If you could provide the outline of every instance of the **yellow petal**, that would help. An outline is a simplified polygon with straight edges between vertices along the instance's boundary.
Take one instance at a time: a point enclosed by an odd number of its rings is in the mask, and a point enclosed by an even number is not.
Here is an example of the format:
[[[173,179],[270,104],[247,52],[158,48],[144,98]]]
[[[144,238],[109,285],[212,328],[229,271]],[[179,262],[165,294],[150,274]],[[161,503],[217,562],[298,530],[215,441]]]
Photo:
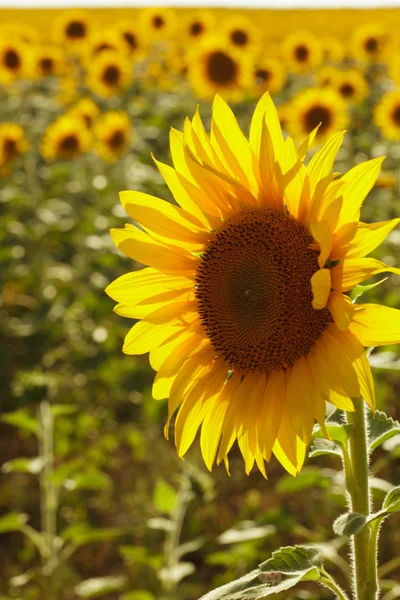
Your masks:
[[[171,245],[163,244],[153,239],[150,235],[131,226],[124,229],[111,229],[110,234],[114,242],[118,249],[130,258],[140,263],[147,265],[164,272],[175,272],[177,271],[186,275],[193,276],[200,260],[194,256],[185,249]]]
[[[312,367],[318,393],[326,400],[343,410],[353,410],[353,405],[348,396],[346,387],[340,379],[335,371],[333,366],[329,363],[325,347],[320,341],[317,341],[311,351],[307,356],[309,363]]]
[[[262,454],[266,460],[269,460],[272,452],[272,448],[278,433],[285,408],[286,402],[286,379],[284,371],[273,371],[269,376],[261,403],[260,413],[257,420],[257,427],[259,444]]]
[[[350,298],[339,292],[332,292],[329,297],[328,308],[338,329],[341,331],[347,330],[358,307],[357,305],[353,304]]]
[[[310,134],[306,137],[305,141],[299,146],[298,151],[298,156],[300,160],[304,160],[309,149],[312,145],[319,129],[320,125],[313,129]]]
[[[360,386],[352,364],[343,355],[340,345],[334,336],[326,329],[316,343],[321,349],[316,355],[317,359],[320,359],[320,368],[322,367],[332,388],[333,389],[351,398],[359,397],[360,393]]]
[[[374,185],[379,174],[384,157],[380,157],[362,163],[356,166],[341,177],[341,182],[344,184],[341,188],[340,192],[343,197],[343,205],[339,222],[339,226],[348,223],[358,221],[361,206],[364,200]]]
[[[296,433],[307,445],[310,441],[315,418],[315,388],[312,375],[305,358],[301,357],[294,364],[292,368],[289,368],[286,374],[287,380],[287,391],[286,408],[288,417]]]
[[[262,138],[261,134],[263,123],[267,120],[271,139],[277,155],[281,153],[283,149],[283,137],[278,115],[276,108],[268,92],[262,96],[258,102],[253,115],[250,128],[250,146],[255,154],[260,160],[260,164],[263,165],[261,160]]]
[[[259,172],[262,194],[268,207],[274,210],[278,210],[283,211],[283,200],[279,193],[276,182],[275,150],[271,134],[266,119],[261,124],[259,156]]]
[[[400,343],[400,310],[384,306],[372,304],[359,304],[357,313],[354,316],[349,328],[352,333],[358,338],[363,346],[377,346],[395,344]]]
[[[111,298],[118,302],[129,304],[135,304],[142,301],[165,292],[174,291],[184,292],[194,287],[192,280],[179,275],[163,273],[150,267],[147,267],[140,270],[128,273],[121,276],[108,285],[105,291]]]
[[[382,243],[390,232],[400,223],[400,219],[396,218],[389,221],[369,224],[360,222],[358,225],[355,235],[349,243],[347,247],[344,247],[340,255],[336,255],[339,259],[344,258],[348,259],[362,257],[370,253]]]
[[[172,291],[166,291],[152,297],[133,304],[119,303],[114,308],[114,312],[119,315],[127,318],[136,319],[143,319],[152,312],[170,303],[173,303],[177,301],[193,302],[193,308],[197,307],[193,290],[182,291],[180,290],[174,290]]]
[[[325,266],[326,262],[330,255],[332,248],[332,234],[328,222],[324,221],[321,222],[311,223],[310,226],[311,233],[313,237],[320,246],[320,254],[318,259],[318,263],[321,269]]]
[[[373,275],[385,272],[391,272],[400,275],[400,268],[391,267],[373,258],[356,258],[354,259],[346,259],[342,261],[337,265],[331,269],[332,284],[332,288],[337,291],[347,291]]]
[[[290,422],[289,422],[287,412],[282,419],[278,435],[273,448],[273,452],[275,456],[286,470],[292,475],[294,476],[300,471],[304,461],[307,446],[296,434]]]
[[[321,149],[313,155],[308,165],[307,170],[310,182],[310,195],[313,196],[315,188],[320,180],[330,174],[338,151],[342,144],[345,131],[342,131],[332,136]]]
[[[317,310],[324,308],[327,304],[329,296],[331,289],[331,277],[329,269],[321,269],[316,271],[311,278],[311,285],[313,296],[312,307]]]

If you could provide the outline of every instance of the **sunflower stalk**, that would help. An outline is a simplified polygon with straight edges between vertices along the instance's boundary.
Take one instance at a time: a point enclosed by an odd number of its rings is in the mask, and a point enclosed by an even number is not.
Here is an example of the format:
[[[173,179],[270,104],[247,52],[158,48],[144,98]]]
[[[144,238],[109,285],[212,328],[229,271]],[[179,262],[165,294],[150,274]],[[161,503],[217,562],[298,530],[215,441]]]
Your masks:
[[[371,515],[371,498],[369,486],[369,466],[368,433],[365,409],[363,400],[354,400],[355,412],[347,412],[347,422],[353,426],[349,441],[349,460],[344,462],[346,485],[350,498],[350,509],[353,513],[357,513],[367,516]],[[364,526],[360,532],[351,537],[351,557],[353,566],[354,588],[355,600],[375,600],[378,596],[379,589],[377,575],[377,549],[378,533],[374,534],[370,527]]]

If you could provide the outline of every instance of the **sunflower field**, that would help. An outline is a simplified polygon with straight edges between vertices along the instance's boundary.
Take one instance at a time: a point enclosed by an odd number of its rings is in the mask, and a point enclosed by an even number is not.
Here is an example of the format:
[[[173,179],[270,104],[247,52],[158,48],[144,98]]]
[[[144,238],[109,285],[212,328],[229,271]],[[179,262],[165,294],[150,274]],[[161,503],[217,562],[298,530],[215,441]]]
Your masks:
[[[295,11],[147,8],[140,9],[0,10],[0,469],[0,600],[72,600],[91,597],[107,600],[199,600],[205,593],[210,600],[256,600],[250,592],[208,596],[209,591],[244,576],[281,545],[317,546],[326,566],[346,591],[351,570],[345,532],[333,540],[332,522],[347,509],[339,449],[333,441],[322,449],[316,425],[304,467],[293,466],[282,435],[268,451],[256,442],[222,438],[213,431],[218,420],[212,411],[205,417],[190,412],[186,424],[176,416],[175,443],[168,424],[178,405],[169,408],[160,387],[174,384],[153,377],[169,353],[202,350],[204,339],[194,336],[188,346],[167,346],[160,354],[129,350],[129,328],[147,314],[145,293],[137,310],[131,310],[127,297],[154,280],[136,275],[156,246],[131,254],[129,196],[118,192],[134,190],[154,199],[142,214],[157,224],[158,197],[175,206],[185,152],[206,156],[212,116],[221,125],[218,160],[222,171],[235,161],[239,180],[247,167],[227,101],[246,137],[257,102],[269,91],[284,133],[286,151],[310,156],[346,129],[331,175],[316,186],[322,195],[335,178],[366,161],[382,166],[360,214],[376,239],[371,256],[385,268],[372,268],[352,294],[365,294],[366,301],[400,310],[400,230],[400,130],[400,9]],[[372,500],[377,506],[400,480],[400,357],[398,345],[370,349],[368,356],[375,382],[376,407],[389,415],[378,427],[379,412],[369,416],[374,454],[370,464]],[[221,271],[213,272],[193,236],[199,222],[194,208],[173,251],[180,269],[184,251],[204,266],[197,268],[197,298],[203,316],[220,279],[230,272],[230,258]],[[400,512],[381,533],[379,574],[382,600],[400,599]],[[300,587],[283,589],[277,597],[289,600],[314,600],[337,597],[329,586],[318,587],[315,581],[303,581]],[[191,171],[187,207],[204,182],[204,202],[212,205],[216,170],[209,167],[208,178]],[[313,312],[320,308],[321,330],[337,319],[330,303],[322,303],[314,289]],[[157,309],[182,292],[160,283]],[[203,353],[185,363],[193,376],[200,371]],[[261,359],[243,355],[240,364],[245,372]],[[203,386],[216,387],[218,374],[208,371]],[[265,573],[264,585],[280,582],[281,573]],[[214,340],[215,322],[202,318],[210,338]],[[219,341],[224,357],[233,351],[222,335]],[[165,343],[167,329],[162,320],[157,334]],[[331,404],[347,411],[343,394]],[[289,245],[296,233],[292,226],[284,232]],[[302,416],[301,393],[292,408]],[[242,234],[254,226],[249,212]],[[333,273],[341,256],[326,262]],[[216,439],[215,446],[207,445],[205,430]],[[226,174],[221,186],[233,186],[233,178]],[[296,352],[289,325],[284,334]],[[234,384],[233,368],[223,384]],[[325,415],[311,413],[321,426]],[[213,396],[210,406],[223,411]],[[273,231],[281,236],[281,220]],[[201,439],[193,441],[201,423]]]

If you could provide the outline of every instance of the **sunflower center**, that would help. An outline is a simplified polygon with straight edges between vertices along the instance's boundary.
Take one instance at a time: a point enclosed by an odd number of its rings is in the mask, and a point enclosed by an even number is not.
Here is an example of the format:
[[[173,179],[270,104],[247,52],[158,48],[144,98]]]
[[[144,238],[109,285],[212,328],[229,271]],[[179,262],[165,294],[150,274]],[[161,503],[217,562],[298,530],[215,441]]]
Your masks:
[[[163,27],[165,23],[163,18],[160,16],[155,16],[152,21],[153,25],[156,29],[159,29]]]
[[[52,73],[54,66],[54,60],[49,57],[47,58],[43,58],[40,62],[40,67],[42,71],[43,74],[47,75]]]
[[[313,239],[303,226],[291,217],[266,209],[256,209],[242,212],[228,220],[206,247],[196,274],[196,293],[201,321],[217,355],[227,362],[230,368],[244,375],[250,372],[268,372],[288,367],[301,357],[307,354],[330,320],[328,309],[314,310],[312,304],[311,276],[319,269],[317,253],[308,247]]]
[[[78,151],[78,147],[79,149],[79,144],[78,140],[76,136],[72,134],[65,136],[62,140],[59,147],[60,153],[67,155],[71,155]]]
[[[18,150],[16,142],[14,139],[6,138],[4,142],[3,149],[3,150],[6,160],[11,160],[17,156],[18,154]]]
[[[12,70],[16,70],[20,67],[21,63],[21,60],[18,54],[15,50],[11,49],[5,53],[4,62],[7,67]]]
[[[71,21],[66,28],[66,33],[67,37],[77,39],[82,38],[85,36],[86,32],[86,28],[85,24],[79,21]]]
[[[234,30],[231,34],[231,39],[232,43],[238,46],[245,46],[248,42],[248,35],[245,31],[238,29]]]
[[[354,94],[355,90],[353,86],[349,83],[344,83],[340,88],[340,92],[343,97],[348,98],[352,97]]]
[[[120,78],[120,73],[119,69],[115,66],[113,65],[109,65],[105,70],[103,76],[103,80],[108,84],[113,85],[117,84]]]
[[[313,130],[320,124],[319,133],[324,133],[328,129],[331,124],[332,120],[332,114],[328,107],[320,105],[315,105],[308,110],[305,115],[305,120],[306,128],[309,132]]]
[[[377,51],[378,47],[378,42],[376,38],[372,37],[369,37],[365,42],[365,47],[366,51],[370,53],[374,53]]]
[[[125,32],[124,32],[123,36],[125,40],[132,49],[136,49],[137,47],[137,43],[135,35],[132,33],[127,31]]]
[[[237,72],[237,65],[233,59],[222,51],[214,51],[209,57],[207,68],[208,76],[212,82],[222,85],[226,85],[235,80]]]
[[[257,84],[266,83],[270,81],[272,74],[269,70],[265,69],[257,69],[255,75]]]
[[[394,110],[392,114],[393,120],[397,126],[400,126],[400,106],[397,106]]]
[[[190,29],[190,34],[195,37],[199,35],[203,32],[204,27],[202,23],[200,22],[195,22],[191,24]]]
[[[295,55],[296,59],[300,62],[306,62],[309,56],[309,49],[304,45],[300,45],[296,47],[295,51]]]
[[[114,149],[116,150],[120,148],[124,145],[125,141],[125,136],[124,132],[120,131],[115,131],[113,135],[109,138],[109,146]]]

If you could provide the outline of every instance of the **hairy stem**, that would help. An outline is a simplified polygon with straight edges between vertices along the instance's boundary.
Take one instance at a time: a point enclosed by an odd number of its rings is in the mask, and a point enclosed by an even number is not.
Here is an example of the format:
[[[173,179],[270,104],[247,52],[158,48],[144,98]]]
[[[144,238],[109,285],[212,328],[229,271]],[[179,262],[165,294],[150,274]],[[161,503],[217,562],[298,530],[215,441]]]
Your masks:
[[[349,465],[345,464],[346,486],[351,499],[351,511],[368,516],[371,510],[371,502],[369,486],[369,469],[368,436],[364,400],[358,399],[354,401],[355,412],[347,412],[347,422],[353,426],[349,440]],[[367,526],[352,538],[352,548],[351,552],[354,570],[354,590],[356,600],[375,600],[378,596],[377,569],[371,569],[371,551],[376,555],[376,549],[371,548],[371,529]]]

